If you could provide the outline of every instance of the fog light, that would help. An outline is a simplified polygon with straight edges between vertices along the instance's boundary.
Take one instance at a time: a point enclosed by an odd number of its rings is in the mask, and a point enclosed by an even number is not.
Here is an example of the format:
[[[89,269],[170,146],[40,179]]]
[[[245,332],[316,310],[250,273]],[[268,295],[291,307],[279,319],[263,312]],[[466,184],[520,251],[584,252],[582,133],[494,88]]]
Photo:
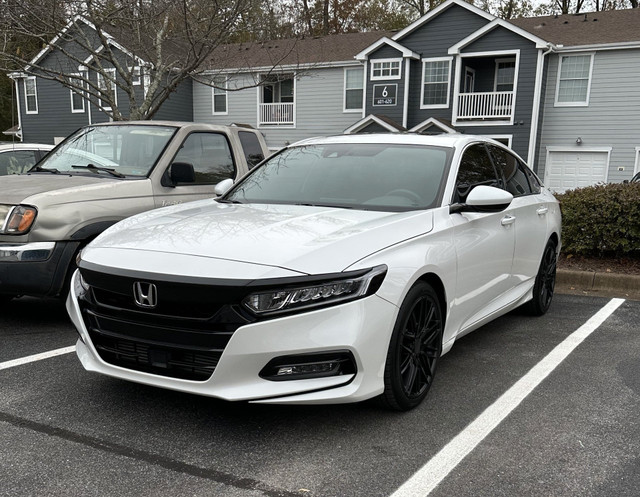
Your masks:
[[[313,354],[306,354],[294,356],[285,356],[276,358],[270,361],[263,369],[260,373],[260,377],[273,381],[294,380],[337,376],[344,375],[351,375],[356,373],[356,368],[355,361],[352,354],[348,351],[338,351],[329,353]]]

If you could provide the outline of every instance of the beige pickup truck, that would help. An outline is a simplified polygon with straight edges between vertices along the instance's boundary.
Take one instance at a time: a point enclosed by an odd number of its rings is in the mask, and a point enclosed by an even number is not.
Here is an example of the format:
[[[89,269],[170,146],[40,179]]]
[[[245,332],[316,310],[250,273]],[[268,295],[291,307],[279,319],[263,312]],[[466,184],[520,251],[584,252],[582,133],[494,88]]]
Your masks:
[[[129,216],[146,210],[215,196],[215,185],[226,178],[237,179],[270,154],[260,131],[244,127],[156,121],[116,122],[85,127],[70,136],[27,173],[0,177],[0,302],[22,295],[39,296],[65,295],[78,252],[84,245],[109,226]]]

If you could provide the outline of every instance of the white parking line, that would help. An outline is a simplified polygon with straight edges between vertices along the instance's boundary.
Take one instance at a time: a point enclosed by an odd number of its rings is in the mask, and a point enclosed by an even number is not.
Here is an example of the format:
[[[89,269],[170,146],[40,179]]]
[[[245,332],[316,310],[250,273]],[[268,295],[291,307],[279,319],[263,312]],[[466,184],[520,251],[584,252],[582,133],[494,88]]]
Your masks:
[[[391,497],[413,497],[426,496],[477,446],[583,341],[592,333],[623,303],[625,299],[613,299],[583,325],[571,334],[472,422],[443,448],[405,483],[393,493]]]
[[[75,345],[73,346],[67,347],[54,350],[21,358],[1,363],[0,364],[0,370],[6,369],[21,365],[46,359],[57,356],[66,354],[75,351]]]

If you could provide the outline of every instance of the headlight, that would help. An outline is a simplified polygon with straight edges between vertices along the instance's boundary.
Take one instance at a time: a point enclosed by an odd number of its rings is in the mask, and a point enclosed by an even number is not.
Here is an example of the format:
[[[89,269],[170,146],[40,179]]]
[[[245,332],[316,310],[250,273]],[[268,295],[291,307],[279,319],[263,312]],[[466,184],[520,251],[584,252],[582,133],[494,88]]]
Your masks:
[[[303,309],[308,309],[330,305],[358,299],[375,293],[381,285],[387,270],[387,266],[378,266],[368,270],[351,272],[344,275],[333,275],[324,281],[314,281],[312,284],[280,288],[252,293],[243,300],[242,304],[253,313],[260,316],[285,313]]]
[[[0,220],[2,220],[2,225],[1,232],[5,234],[23,234],[28,232],[36,218],[37,212],[35,207],[20,205],[16,206],[0,205]]]
[[[83,297],[90,288],[88,284],[84,279],[82,275],[77,269],[73,279],[74,291],[77,297]]]

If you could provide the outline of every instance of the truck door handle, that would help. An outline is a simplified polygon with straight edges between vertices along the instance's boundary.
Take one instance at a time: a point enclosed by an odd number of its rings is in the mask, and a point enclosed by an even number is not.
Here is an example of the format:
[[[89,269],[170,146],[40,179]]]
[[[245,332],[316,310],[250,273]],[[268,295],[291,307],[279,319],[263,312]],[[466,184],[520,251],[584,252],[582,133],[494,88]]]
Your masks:
[[[549,210],[548,207],[541,207],[536,210],[537,214],[541,216],[547,214],[548,210]]]
[[[506,216],[502,218],[501,223],[502,226],[507,226],[512,224],[515,222],[516,218],[515,216],[507,215]]]

